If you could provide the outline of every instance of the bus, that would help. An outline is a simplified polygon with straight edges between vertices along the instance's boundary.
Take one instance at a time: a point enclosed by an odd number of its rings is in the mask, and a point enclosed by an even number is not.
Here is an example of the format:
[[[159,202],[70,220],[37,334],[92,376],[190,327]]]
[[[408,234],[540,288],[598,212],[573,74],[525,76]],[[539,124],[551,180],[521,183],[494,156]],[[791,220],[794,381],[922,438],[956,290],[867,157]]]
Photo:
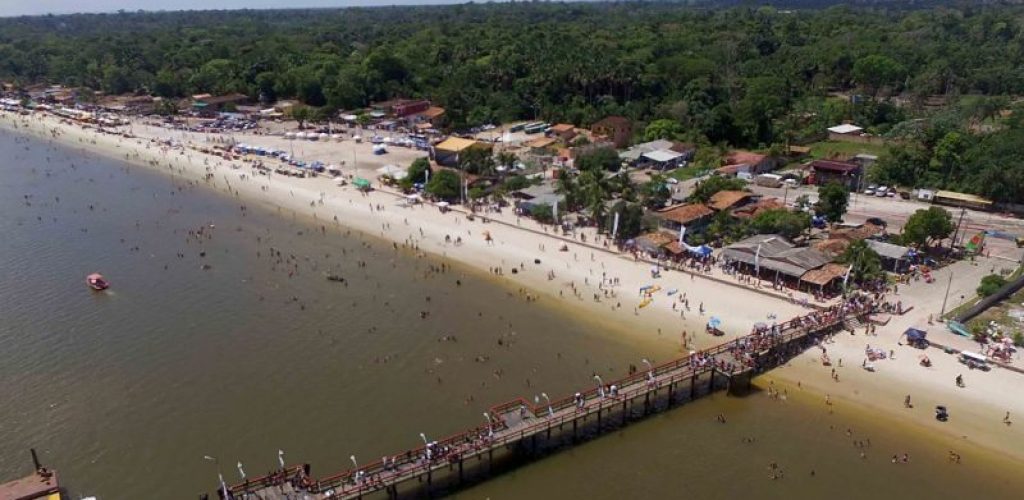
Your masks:
[[[550,126],[549,124],[542,122],[537,122],[526,125],[523,130],[527,134],[534,134],[539,133],[543,131]]]

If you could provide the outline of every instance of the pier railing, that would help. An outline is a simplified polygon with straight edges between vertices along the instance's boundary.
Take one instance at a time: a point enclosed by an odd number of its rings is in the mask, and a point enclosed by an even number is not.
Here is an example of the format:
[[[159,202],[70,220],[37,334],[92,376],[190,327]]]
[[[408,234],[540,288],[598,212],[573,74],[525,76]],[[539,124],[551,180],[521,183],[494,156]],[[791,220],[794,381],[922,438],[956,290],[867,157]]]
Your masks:
[[[751,355],[756,359],[778,347],[790,345],[806,337],[832,331],[851,317],[861,317],[873,311],[873,304],[853,302],[813,312],[726,342],[627,375],[598,387],[596,384],[574,396],[544,402],[534,403],[520,397],[491,407],[488,412],[489,422],[391,456],[316,480],[309,476],[308,466],[296,466],[229,487],[231,496],[239,496],[288,483],[296,489],[329,497],[350,498],[387,490],[390,494],[399,482],[426,475],[429,484],[431,472],[458,465],[461,477],[463,460],[520,442],[541,432],[572,423],[595,413],[600,418],[604,410],[620,405],[625,409],[627,401],[649,396],[664,387],[672,387],[688,380],[693,384],[698,377],[710,373],[712,386],[717,374],[728,376],[745,371],[757,372],[762,368],[734,355],[728,362],[722,355],[740,354]]]

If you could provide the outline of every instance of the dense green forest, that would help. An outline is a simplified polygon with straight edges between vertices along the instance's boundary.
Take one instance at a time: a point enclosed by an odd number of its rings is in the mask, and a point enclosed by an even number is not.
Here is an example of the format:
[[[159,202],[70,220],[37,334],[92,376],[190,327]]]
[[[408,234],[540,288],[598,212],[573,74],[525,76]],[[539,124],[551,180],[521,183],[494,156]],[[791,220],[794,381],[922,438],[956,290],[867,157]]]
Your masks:
[[[1013,6],[957,6],[904,10],[884,1],[878,6],[791,10],[769,7],[698,8],[668,3],[534,3],[310,10],[155,13],[0,18],[0,79],[26,83],[45,81],[118,93],[145,92],[171,97],[203,92],[241,92],[264,101],[294,97],[325,112],[359,107],[393,96],[427,97],[446,107],[454,128],[519,118],[540,118],[586,125],[610,114],[626,115],[644,125],[659,121],[652,134],[710,143],[766,149],[810,137],[843,120],[851,120],[876,134],[898,138],[898,145],[873,175],[891,183],[964,189],[1003,200],[1024,199],[1024,168],[1010,162],[1021,155],[1021,120],[1005,120],[1001,113],[1024,89],[1024,8]],[[940,106],[927,105],[941,95]]]

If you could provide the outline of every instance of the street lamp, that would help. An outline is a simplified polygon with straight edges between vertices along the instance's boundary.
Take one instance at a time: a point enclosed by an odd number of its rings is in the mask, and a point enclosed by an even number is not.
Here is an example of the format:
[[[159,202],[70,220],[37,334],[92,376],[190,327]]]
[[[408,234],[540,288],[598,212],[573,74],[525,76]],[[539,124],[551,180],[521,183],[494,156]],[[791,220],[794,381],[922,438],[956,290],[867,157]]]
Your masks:
[[[604,387],[603,381],[600,376],[595,374],[594,376],[594,380],[597,381],[598,385],[599,396],[602,398],[606,397],[605,396]]]
[[[425,451],[427,460],[431,460],[431,451],[429,443],[425,435],[426,434],[421,432],[420,434],[419,434],[424,443],[425,447]]]
[[[491,418],[491,417],[488,412],[484,412],[483,415],[487,421],[488,422],[488,426],[489,436],[493,436],[494,433],[493,428],[493,424]]]
[[[648,380],[653,383],[654,382],[654,378],[653,367],[651,363],[647,358],[643,358],[642,361],[647,367],[648,369]]]
[[[219,464],[219,460],[215,457],[207,455],[204,455],[203,459],[214,462],[218,471],[218,478],[220,485],[221,491],[223,492],[224,498],[229,498],[229,492],[226,486]]]
[[[545,400],[547,402],[547,406],[548,412],[549,417],[553,417],[554,414],[550,399],[546,393],[542,392],[541,395]]]
[[[755,268],[755,274],[759,279],[759,273],[760,269],[759,262],[762,245],[775,241],[778,238],[772,237],[764,240],[760,242],[757,246],[754,260]]]

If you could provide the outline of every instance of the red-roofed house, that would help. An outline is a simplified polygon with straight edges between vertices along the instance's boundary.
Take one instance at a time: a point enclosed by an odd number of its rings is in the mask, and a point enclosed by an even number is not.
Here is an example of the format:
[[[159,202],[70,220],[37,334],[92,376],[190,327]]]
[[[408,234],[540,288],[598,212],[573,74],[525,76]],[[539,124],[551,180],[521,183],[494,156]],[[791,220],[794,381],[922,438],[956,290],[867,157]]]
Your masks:
[[[856,189],[860,183],[863,173],[863,169],[859,164],[842,161],[824,160],[813,160],[808,164],[811,174],[809,180],[809,184],[823,185],[832,182],[838,182],[851,190]]]
[[[713,209],[717,211],[727,210],[738,206],[750,200],[754,195],[751,193],[743,191],[719,191],[710,198],[708,205]]]
[[[695,231],[701,228],[709,222],[714,213],[713,209],[701,204],[682,204],[659,210],[654,214],[660,221],[662,227],[673,231],[678,231],[682,226],[686,226],[688,231]]]
[[[725,160],[725,165],[717,171],[724,174],[735,174],[739,172],[747,172],[754,175],[771,171],[774,167],[774,162],[767,155],[741,150],[734,150],[727,154]]]
[[[561,123],[553,125],[549,129],[549,135],[557,138],[567,143],[577,135],[575,128],[572,124]]]
[[[763,198],[757,201],[732,210],[732,216],[739,218],[749,218],[754,217],[763,212],[769,210],[786,208],[781,200],[774,198]]]
[[[624,148],[630,143],[632,134],[631,123],[629,119],[621,116],[609,116],[595,123],[591,127],[591,131],[595,134],[605,137],[614,144],[616,148]]]

